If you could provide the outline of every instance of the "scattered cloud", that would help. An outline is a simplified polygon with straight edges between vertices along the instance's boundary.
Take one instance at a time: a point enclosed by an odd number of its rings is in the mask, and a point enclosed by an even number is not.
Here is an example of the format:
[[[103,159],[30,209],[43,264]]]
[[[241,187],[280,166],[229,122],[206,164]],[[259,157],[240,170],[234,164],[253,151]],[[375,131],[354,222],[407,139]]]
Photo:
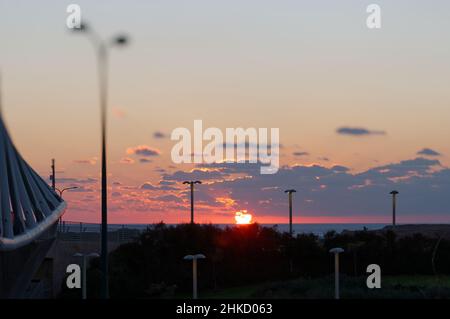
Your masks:
[[[140,157],[139,162],[144,164],[146,163],[150,163],[153,161],[146,158],[141,158]]]
[[[173,185],[177,183],[173,181],[168,181],[162,180],[158,182],[160,183],[158,184],[163,185]]]
[[[124,164],[131,164],[135,163],[134,159],[127,157],[125,157],[121,159],[119,163]]]
[[[147,182],[143,184],[140,187],[140,189],[145,190],[158,190],[158,187],[157,187],[153,185],[149,182]]]
[[[153,133],[153,137],[156,139],[161,139],[168,138],[168,135],[160,131],[156,131]]]
[[[170,194],[171,195],[166,195],[160,196],[153,198],[152,199],[152,200],[164,202],[181,203],[183,203],[183,199],[177,196]]]
[[[320,165],[306,165],[282,166],[275,175],[260,175],[258,163],[252,164],[218,163],[202,165],[202,170],[195,169],[189,172],[178,171],[164,176],[164,181],[181,181],[187,179],[198,179],[208,182],[198,187],[199,198],[212,207],[219,206],[226,209],[220,202],[210,198],[228,198],[233,201],[233,207],[253,211],[256,216],[264,216],[283,215],[287,205],[283,190],[293,188],[298,190],[294,199],[296,205],[300,207],[304,216],[375,216],[385,216],[388,221],[391,212],[389,192],[393,189],[399,190],[402,210],[410,216],[423,216],[423,214],[450,214],[450,201],[447,195],[450,191],[450,169],[443,166],[438,160],[419,157],[372,168],[362,172],[354,173],[347,167],[339,165],[328,167]],[[188,192],[182,191],[183,196],[188,196]]]
[[[77,164],[82,164],[95,165],[97,163],[97,159],[98,158],[94,157],[90,159],[84,159],[76,160],[72,161]]]
[[[126,116],[126,112],[123,110],[119,108],[115,107],[113,108],[112,109],[112,113],[115,118],[120,119],[124,119]]]
[[[156,186],[149,182],[147,182],[143,184],[139,187],[142,190],[161,191],[178,191],[179,189],[175,187],[168,185],[160,184]]]
[[[308,156],[309,154],[308,152],[302,151],[297,151],[292,153],[294,154],[292,155],[300,157],[301,156]]]
[[[424,148],[416,153],[418,154],[416,155],[433,156],[441,156],[442,154],[436,151],[429,148]]]
[[[335,131],[339,134],[344,135],[359,136],[378,135],[385,135],[386,133],[385,131],[371,130],[365,128],[357,127],[340,127]]]
[[[148,157],[158,156],[162,153],[158,149],[152,148],[146,145],[138,145],[140,146],[132,147],[128,148],[126,151],[127,154],[132,155],[136,155]]]
[[[98,180],[94,178],[76,179],[78,178],[58,178],[57,176],[56,181],[57,183],[64,184],[85,184],[96,183]]]
[[[66,190],[69,192],[75,192],[80,193],[93,192],[94,190],[90,188],[88,188],[84,186],[78,186],[77,188]]]

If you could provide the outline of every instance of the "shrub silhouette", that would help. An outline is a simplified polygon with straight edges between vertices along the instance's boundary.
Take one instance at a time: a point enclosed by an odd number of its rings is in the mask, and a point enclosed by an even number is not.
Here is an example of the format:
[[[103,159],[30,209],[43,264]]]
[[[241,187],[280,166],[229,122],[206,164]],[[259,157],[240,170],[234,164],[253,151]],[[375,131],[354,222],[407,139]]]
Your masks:
[[[333,257],[328,251],[334,247],[341,247],[346,250],[341,256],[341,272],[345,275],[354,277],[366,274],[366,267],[370,264],[380,264],[383,275],[433,275],[432,256],[438,239],[425,237],[419,234],[407,237],[397,238],[392,231],[380,232],[364,231],[336,233],[329,231],[322,239],[312,234],[301,234],[292,238],[286,233],[279,232],[276,227],[265,227],[255,224],[223,228],[212,225],[185,224],[170,226],[160,223],[150,227],[133,242],[122,245],[110,254],[110,297],[141,298],[154,297],[189,296],[192,288],[192,267],[190,262],[183,260],[184,255],[202,253],[208,258],[198,262],[198,284],[201,291],[205,289],[213,290],[259,283],[281,281],[286,279],[327,277],[334,272]],[[450,274],[450,241],[442,238],[435,256],[435,267],[438,274]],[[93,259],[88,273],[90,284],[89,296],[98,296],[98,285],[94,284],[99,278],[99,259]],[[290,272],[290,260],[294,268]]]

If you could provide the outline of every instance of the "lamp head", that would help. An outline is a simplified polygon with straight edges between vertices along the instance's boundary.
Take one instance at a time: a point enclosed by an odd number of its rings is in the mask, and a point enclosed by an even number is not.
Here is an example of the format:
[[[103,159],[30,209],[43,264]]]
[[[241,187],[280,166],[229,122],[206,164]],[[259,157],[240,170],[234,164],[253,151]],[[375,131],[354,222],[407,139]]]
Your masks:
[[[390,192],[391,195],[395,195],[399,194],[399,192],[395,190],[394,190]]]
[[[125,35],[119,35],[113,39],[113,44],[117,45],[118,46],[125,46],[129,41],[128,37]]]
[[[339,247],[335,247],[337,248],[333,248],[329,250],[330,253],[337,254],[345,252],[343,251],[345,250]]]
[[[70,29],[74,32],[88,32],[89,30],[89,28],[87,24],[83,23],[82,24],[81,22],[80,27],[76,28],[77,27]]]
[[[284,193],[293,193],[298,192],[294,189],[289,189],[284,191],[286,192]]]
[[[188,255],[183,258],[185,260],[190,260],[205,259],[206,257],[205,255],[201,254],[197,254],[195,255]]]

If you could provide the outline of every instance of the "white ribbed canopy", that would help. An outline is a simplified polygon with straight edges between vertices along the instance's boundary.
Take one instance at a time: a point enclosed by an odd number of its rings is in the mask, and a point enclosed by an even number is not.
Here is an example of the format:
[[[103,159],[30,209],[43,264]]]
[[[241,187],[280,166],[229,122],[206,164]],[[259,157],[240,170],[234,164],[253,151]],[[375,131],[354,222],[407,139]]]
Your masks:
[[[36,239],[58,221],[59,217],[63,214],[66,204],[52,189],[24,160],[16,149],[11,140],[4,124],[0,109],[0,220],[0,251],[11,250],[21,247],[31,242]]]

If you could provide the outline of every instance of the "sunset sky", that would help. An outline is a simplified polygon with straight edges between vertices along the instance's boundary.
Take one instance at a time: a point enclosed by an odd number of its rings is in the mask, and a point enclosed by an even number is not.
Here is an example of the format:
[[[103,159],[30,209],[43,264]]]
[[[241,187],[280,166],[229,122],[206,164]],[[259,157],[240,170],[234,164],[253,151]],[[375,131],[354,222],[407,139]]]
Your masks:
[[[79,190],[66,192],[64,196],[69,205],[64,220],[99,222],[100,135],[96,68],[93,48],[83,35],[71,33],[66,27],[66,6],[74,2],[81,6],[83,19],[105,37],[123,33],[130,36],[130,45],[111,51],[109,110],[109,219],[111,223],[186,222],[190,219],[188,189],[181,182],[187,179],[200,179],[205,183],[196,187],[196,220],[202,222],[233,223],[236,210],[248,210],[259,223],[286,223],[288,210],[285,189],[294,188],[294,222],[390,222],[390,190],[399,190],[398,222],[450,222],[450,8],[448,1],[365,1],[287,1],[197,1],[34,1],[0,0],[0,56],[5,120],[16,146],[29,164],[48,180],[51,158],[57,158],[58,187],[79,186]],[[280,128],[280,169],[276,175],[260,175],[259,164],[173,164],[170,154],[174,142],[170,140],[171,131],[179,126],[193,130],[193,121],[201,118],[205,127]],[[366,7],[371,3],[380,4],[382,11],[382,28],[374,31],[366,27]]]

